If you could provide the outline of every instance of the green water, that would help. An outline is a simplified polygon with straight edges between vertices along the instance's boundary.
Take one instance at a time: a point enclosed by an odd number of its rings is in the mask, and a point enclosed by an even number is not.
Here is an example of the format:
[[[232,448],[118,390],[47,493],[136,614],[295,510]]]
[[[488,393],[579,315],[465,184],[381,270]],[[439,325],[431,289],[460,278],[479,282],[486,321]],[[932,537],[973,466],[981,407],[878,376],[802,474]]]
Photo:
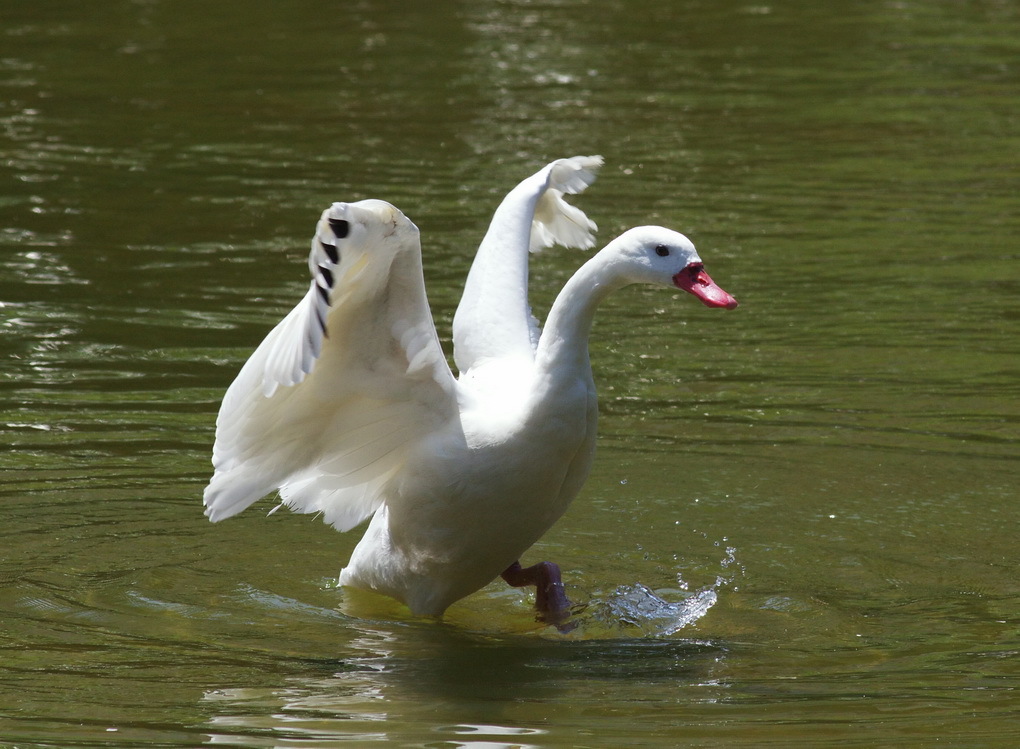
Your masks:
[[[1017,574],[1020,291],[1016,154],[1020,153],[1020,10],[1010,1],[745,4],[738,2],[274,2],[119,0],[97,4],[36,0],[0,8],[0,421],[3,436],[0,541],[0,747],[317,746],[382,743],[437,747],[1017,746],[1020,742],[1020,585]],[[430,297],[444,343],[467,266],[495,205],[511,186],[551,159],[580,153],[606,156],[600,180],[577,200],[607,239],[633,224],[661,223],[691,235],[715,280],[742,302],[726,313],[661,290],[626,289],[602,307],[591,346],[603,411],[596,470],[569,513],[524,560],[558,560],[578,609],[576,630],[564,636],[535,622],[527,595],[495,584],[453,607],[443,624],[416,620],[396,606],[334,588],[335,577],[358,538],[261,504],[224,524],[209,525],[200,512],[219,398],[250,351],[306,289],[305,251],[318,213],[332,201],[376,197],[394,202],[421,227]],[[584,255],[559,249],[533,264],[535,308],[541,312]]]

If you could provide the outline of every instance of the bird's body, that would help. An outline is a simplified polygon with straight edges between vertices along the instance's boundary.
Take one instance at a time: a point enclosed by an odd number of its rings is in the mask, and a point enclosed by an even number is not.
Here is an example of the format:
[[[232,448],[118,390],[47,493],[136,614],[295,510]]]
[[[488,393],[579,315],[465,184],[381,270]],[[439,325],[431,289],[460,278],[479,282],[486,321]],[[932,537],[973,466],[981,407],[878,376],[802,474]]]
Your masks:
[[[439,616],[452,603],[482,587],[511,566],[563,514],[587,478],[594,455],[598,408],[586,343],[596,304],[610,291],[632,282],[661,283],[691,291],[712,307],[737,305],[704,274],[693,246],[684,236],[658,227],[640,227],[621,236],[585,264],[559,294],[541,333],[527,303],[528,252],[550,244],[591,247],[594,225],[561,194],[580,192],[593,180],[599,157],[577,157],[554,162],[516,187],[501,204],[480,247],[454,321],[454,357],[461,375],[455,380],[440,347],[425,294],[417,229],[401,212],[384,202],[337,203],[322,213],[308,262],[314,279],[306,296],[256,350],[227,392],[219,414],[213,460],[216,471],[205,493],[206,514],[215,521],[235,514],[277,488],[285,504],[298,512],[317,512],[341,531],[372,518],[339,583],[384,593],[405,602],[415,614]]]
[[[482,404],[463,414],[459,429],[450,429],[411,462],[394,489],[394,501],[388,501],[375,513],[363,538],[340,577],[341,584],[383,592],[405,602],[416,613],[439,615],[452,603],[487,584],[521,556],[562,515],[587,476],[594,449],[594,409],[587,408],[587,389],[580,382],[560,403],[560,413],[547,418],[537,414],[530,397],[500,398],[498,413]]]

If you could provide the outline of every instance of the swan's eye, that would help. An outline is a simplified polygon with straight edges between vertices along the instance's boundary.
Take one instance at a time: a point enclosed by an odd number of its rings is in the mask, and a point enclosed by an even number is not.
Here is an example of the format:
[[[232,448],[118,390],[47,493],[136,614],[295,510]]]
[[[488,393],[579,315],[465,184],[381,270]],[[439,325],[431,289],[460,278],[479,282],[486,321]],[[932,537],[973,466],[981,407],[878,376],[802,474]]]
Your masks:
[[[655,247],[655,251],[658,256],[662,257],[669,256],[670,252],[669,248],[662,244],[660,244]]]

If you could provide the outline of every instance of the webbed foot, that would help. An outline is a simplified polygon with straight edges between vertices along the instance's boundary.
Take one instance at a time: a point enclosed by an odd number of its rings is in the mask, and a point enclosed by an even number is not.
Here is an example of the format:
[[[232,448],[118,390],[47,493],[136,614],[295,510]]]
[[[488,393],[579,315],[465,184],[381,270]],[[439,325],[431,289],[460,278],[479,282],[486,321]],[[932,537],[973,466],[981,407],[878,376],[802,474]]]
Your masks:
[[[501,573],[501,577],[511,586],[520,587],[531,585],[536,586],[536,599],[535,604],[541,621],[559,626],[568,618],[570,611],[570,603],[566,596],[559,567],[554,563],[545,561],[523,569],[518,560]]]

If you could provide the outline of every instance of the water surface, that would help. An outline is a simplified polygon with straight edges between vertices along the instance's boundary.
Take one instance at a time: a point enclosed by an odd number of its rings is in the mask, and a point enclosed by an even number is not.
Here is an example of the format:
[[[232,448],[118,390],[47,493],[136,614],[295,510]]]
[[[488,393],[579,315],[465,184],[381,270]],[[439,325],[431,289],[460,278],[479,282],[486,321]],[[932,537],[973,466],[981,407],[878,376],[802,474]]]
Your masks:
[[[42,0],[3,11],[0,62],[0,319],[3,543],[0,558],[0,746],[328,746],[376,742],[428,746],[1015,746],[1020,740],[1020,587],[1017,582],[1018,218],[1017,8],[1011,2],[861,2],[836,13],[815,3],[439,2],[420,7],[375,0],[358,4],[118,1],[96,9]],[[453,607],[443,624],[413,619],[397,605],[335,589],[335,577],[357,540],[304,517],[268,512],[271,499],[224,524],[208,525],[200,510],[219,398],[256,343],[304,292],[304,254],[318,214],[330,201],[378,197],[399,205],[422,229],[429,294],[444,343],[469,260],[501,195],[549,159],[581,153],[606,156],[600,180],[578,200],[606,240],[633,224],[662,223],[691,235],[715,279],[742,302],[728,314],[661,290],[626,289],[603,305],[591,342],[603,413],[596,470],[570,512],[525,558],[558,560],[577,606],[576,629],[565,635],[535,622],[527,595],[495,584]],[[533,263],[535,309],[542,313],[584,254],[552,249]]]

